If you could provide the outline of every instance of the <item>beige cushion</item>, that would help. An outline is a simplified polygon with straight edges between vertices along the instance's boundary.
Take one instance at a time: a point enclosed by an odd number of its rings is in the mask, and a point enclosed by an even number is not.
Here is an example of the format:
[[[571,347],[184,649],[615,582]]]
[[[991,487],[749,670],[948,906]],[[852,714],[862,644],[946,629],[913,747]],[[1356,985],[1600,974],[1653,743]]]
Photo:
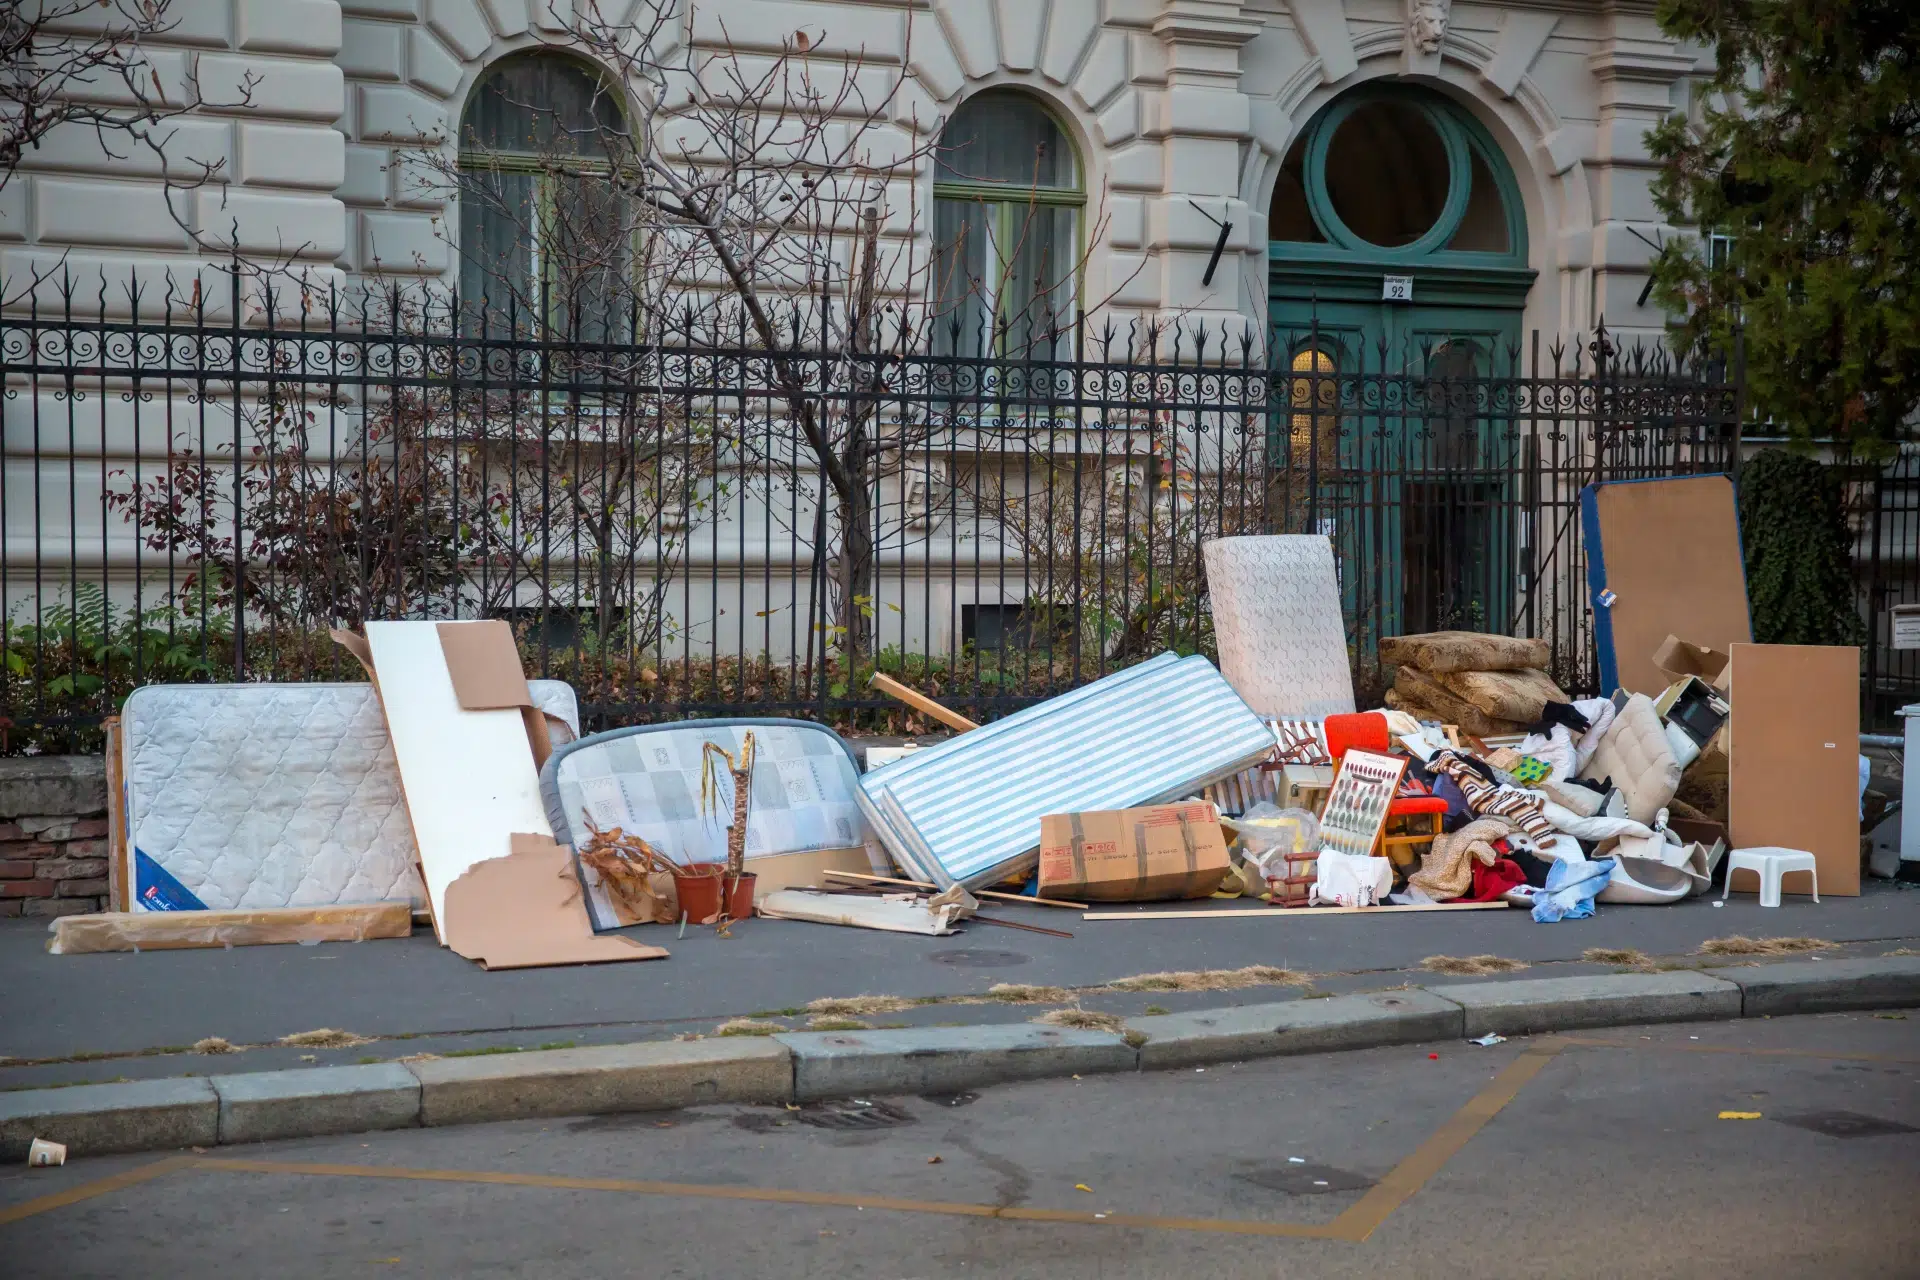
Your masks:
[[[1652,822],[1661,808],[1668,806],[1678,788],[1681,770],[1666,738],[1664,727],[1650,697],[1634,693],[1620,709],[1581,776],[1596,780],[1610,777],[1621,794],[1630,817],[1644,825]]]

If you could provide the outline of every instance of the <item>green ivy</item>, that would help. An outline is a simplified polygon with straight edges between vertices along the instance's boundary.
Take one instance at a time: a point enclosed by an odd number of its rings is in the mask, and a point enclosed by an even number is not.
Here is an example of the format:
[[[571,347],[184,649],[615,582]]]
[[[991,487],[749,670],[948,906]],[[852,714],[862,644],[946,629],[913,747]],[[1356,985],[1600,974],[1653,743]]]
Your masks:
[[[1833,470],[1812,458],[1777,449],[1762,452],[1743,468],[1740,479],[1739,510],[1747,587],[1755,641],[1768,644],[1857,645],[1864,640],[1864,629],[1856,608],[1850,558],[1852,536],[1847,523],[1840,481]]]

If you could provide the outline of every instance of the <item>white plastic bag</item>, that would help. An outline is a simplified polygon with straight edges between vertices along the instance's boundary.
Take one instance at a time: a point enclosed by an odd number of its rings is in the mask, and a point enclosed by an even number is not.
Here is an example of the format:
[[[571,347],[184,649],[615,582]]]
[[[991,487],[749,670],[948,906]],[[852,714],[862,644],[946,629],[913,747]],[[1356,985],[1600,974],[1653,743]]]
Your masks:
[[[1317,876],[1310,898],[1311,905],[1335,905],[1353,907],[1374,906],[1384,902],[1391,890],[1393,874],[1392,864],[1388,859],[1342,853],[1331,849],[1322,849],[1317,858]]]

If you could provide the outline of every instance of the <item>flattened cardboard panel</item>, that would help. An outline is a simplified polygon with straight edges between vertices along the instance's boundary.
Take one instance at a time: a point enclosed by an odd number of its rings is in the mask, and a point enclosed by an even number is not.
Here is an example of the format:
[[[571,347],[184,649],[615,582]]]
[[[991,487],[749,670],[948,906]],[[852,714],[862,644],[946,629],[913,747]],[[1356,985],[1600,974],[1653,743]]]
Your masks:
[[[1782,646],[1735,643],[1730,650],[1735,692],[1730,727],[1729,833],[1731,848],[1774,846],[1810,851],[1815,855],[1820,895],[1855,896],[1859,895],[1858,744],[1859,653],[1854,647]],[[1803,893],[1809,888],[1805,874],[1789,873],[1784,879],[1784,891]],[[1743,871],[1734,882],[1734,890],[1757,891],[1757,876]]]
[[[1656,697],[1669,683],[1652,661],[1669,634],[1723,653],[1731,643],[1752,641],[1734,488],[1727,475],[1708,475],[1655,480],[1612,482],[1585,487],[1581,498],[1590,592],[1604,692],[1619,688]],[[1615,598],[1610,606],[1599,601],[1610,590]]]
[[[419,854],[421,870],[438,937],[446,942],[445,896],[449,885],[475,863],[507,854],[511,832],[551,833],[540,797],[537,767],[520,709],[466,710],[460,704],[435,622],[368,622],[366,632]]]
[[[462,956],[479,961],[488,970],[667,958],[668,951],[621,936],[594,936],[588,921],[580,886],[573,869],[571,851],[545,834],[512,833],[510,854],[476,863],[449,886],[446,895],[447,945]]]
[[[65,917],[57,920],[49,950],[53,954],[142,951],[329,942],[357,942],[369,939],[408,937],[411,931],[412,908],[406,900],[387,903],[241,910],[113,913]]]
[[[532,701],[510,626],[502,620],[437,623],[438,635],[458,703],[465,710],[490,710],[533,707]]]

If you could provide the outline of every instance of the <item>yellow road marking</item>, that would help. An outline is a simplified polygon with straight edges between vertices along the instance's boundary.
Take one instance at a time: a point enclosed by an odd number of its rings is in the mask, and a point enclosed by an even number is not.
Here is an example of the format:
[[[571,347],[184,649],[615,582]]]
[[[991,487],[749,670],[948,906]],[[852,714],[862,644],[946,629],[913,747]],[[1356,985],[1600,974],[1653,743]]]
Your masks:
[[[1494,1080],[1354,1204],[1328,1224],[1313,1224],[1177,1217],[917,1200],[886,1196],[605,1178],[587,1178],[485,1170],[457,1170],[177,1156],[1,1210],[1,1225],[106,1194],[180,1169],[508,1186],[877,1210],[1039,1223],[1167,1230],[1275,1238],[1310,1238],[1360,1242],[1412,1197],[1538,1074],[1564,1044],[1588,1042],[1556,1039],[1531,1048],[1498,1074]]]
[[[1274,1237],[1333,1238],[1332,1225],[1164,1217],[1148,1215],[1059,1210],[781,1189],[637,1180],[574,1177],[479,1170],[449,1170],[212,1158],[194,1161],[195,1168],[235,1172],[387,1179],[466,1184],[480,1184],[832,1207],[859,1208],[1028,1222],[1160,1229]]]
[[[166,1158],[117,1174],[76,1185],[67,1189],[0,1209],[0,1226],[18,1221],[132,1186],[181,1168],[190,1167],[196,1162],[191,1156],[176,1156]]]
[[[1558,1052],[1559,1046],[1551,1043],[1528,1050],[1500,1072],[1491,1083],[1443,1124],[1440,1129],[1330,1224],[1335,1238],[1362,1242],[1407,1200],[1414,1195],[1532,1080]]]

